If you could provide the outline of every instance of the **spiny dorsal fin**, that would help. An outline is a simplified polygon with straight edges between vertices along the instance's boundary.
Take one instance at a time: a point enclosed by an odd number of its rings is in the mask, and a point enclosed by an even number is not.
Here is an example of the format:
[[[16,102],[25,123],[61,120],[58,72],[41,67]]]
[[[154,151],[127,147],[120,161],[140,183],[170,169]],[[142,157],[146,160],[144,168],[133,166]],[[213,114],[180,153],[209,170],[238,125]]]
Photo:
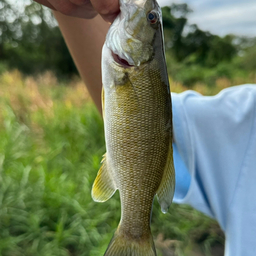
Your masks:
[[[101,168],[99,170],[96,178],[93,185],[92,192],[92,197],[94,201],[99,202],[104,202],[111,198],[114,193],[115,193],[116,189],[116,188],[107,167],[106,154],[103,157],[102,164]]]
[[[167,160],[164,172],[161,183],[158,189],[156,194],[157,194],[158,201],[161,207],[161,209],[163,213],[167,213],[168,209],[170,206],[172,202],[173,197],[175,188],[175,173],[173,159],[173,154],[172,141],[170,141],[169,149],[168,154]]]

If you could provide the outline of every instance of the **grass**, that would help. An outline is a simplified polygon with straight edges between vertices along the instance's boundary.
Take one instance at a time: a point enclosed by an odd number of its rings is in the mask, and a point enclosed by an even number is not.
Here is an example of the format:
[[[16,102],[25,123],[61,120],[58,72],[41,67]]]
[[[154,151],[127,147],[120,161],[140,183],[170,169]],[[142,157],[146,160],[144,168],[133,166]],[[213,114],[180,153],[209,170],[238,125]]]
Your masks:
[[[83,84],[79,79],[75,79],[70,82],[61,83],[49,72],[35,78],[31,77],[24,77],[17,71],[3,73],[0,77],[0,224],[0,256],[94,256],[103,255],[106,248],[120,219],[120,205],[118,192],[110,200],[102,204],[93,202],[91,198],[91,188],[100,165],[101,158],[105,151],[102,120],[90,98]],[[224,237],[216,222],[187,206],[172,205],[167,215],[161,214],[159,204],[155,201],[152,222],[152,230],[159,254],[164,256],[171,255],[181,256],[190,255],[210,255],[214,247],[219,246],[223,248]],[[210,89],[202,85],[196,85],[196,89],[205,94],[213,94],[221,89],[230,85],[225,79]],[[182,84],[172,81],[172,91],[180,92],[186,89]]]

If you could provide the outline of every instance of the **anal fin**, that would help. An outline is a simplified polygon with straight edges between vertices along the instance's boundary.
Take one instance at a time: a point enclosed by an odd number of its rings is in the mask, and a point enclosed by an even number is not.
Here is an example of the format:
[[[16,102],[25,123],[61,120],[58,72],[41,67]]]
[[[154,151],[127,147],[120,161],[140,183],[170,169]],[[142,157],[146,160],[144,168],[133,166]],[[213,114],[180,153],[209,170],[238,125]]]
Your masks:
[[[107,166],[106,155],[106,154],[103,156],[102,165],[99,170],[96,178],[93,185],[91,194],[94,201],[99,202],[104,202],[111,198],[114,193],[115,193],[116,189],[110,173]]]
[[[174,194],[175,186],[175,174],[173,158],[173,154],[172,141],[170,141],[167,160],[162,180],[156,194],[157,194],[158,201],[161,207],[161,209],[163,213],[167,213],[168,209],[171,205]]]

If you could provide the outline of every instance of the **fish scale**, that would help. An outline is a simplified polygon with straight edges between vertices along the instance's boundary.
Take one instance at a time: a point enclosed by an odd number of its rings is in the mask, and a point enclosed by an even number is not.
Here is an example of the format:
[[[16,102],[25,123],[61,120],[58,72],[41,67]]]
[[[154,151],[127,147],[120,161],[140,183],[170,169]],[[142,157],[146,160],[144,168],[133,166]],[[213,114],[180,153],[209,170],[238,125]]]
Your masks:
[[[150,228],[151,215],[153,199],[156,193],[163,212],[166,212],[172,201],[175,182],[172,152],[172,117],[171,100],[163,46],[161,11],[155,0],[124,1],[120,0],[121,13],[110,27],[102,54],[103,90],[103,106],[105,138],[107,151],[105,155],[100,169],[93,186],[92,196],[95,201],[103,202],[109,199],[118,188],[121,202],[121,220],[112,240],[105,254],[107,256],[140,256],[152,256],[156,254]],[[157,17],[159,22],[153,25],[147,18],[148,13]],[[134,30],[132,36],[130,35],[132,27]],[[129,56],[123,61],[121,59],[125,56]],[[130,30],[126,33],[127,26]],[[125,45],[124,49],[120,48]]]

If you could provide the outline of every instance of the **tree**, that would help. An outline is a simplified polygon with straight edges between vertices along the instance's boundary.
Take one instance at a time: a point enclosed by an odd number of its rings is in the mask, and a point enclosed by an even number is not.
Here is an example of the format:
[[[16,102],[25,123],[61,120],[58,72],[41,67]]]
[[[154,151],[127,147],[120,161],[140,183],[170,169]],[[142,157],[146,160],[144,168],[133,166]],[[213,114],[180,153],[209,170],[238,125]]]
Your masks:
[[[56,22],[50,10],[34,2],[30,1],[25,5],[12,5],[6,0],[2,0],[0,7],[0,17],[2,17],[0,24],[0,61],[3,61],[7,63],[9,68],[17,68],[25,73],[30,73],[41,72],[45,70],[52,70],[61,75],[69,75],[77,72],[74,64],[63,39]]]
[[[230,61],[237,53],[237,49],[233,43],[234,36],[227,36],[223,38],[216,35],[212,35],[210,32],[199,29],[197,25],[193,24],[188,26],[187,14],[191,12],[187,4],[174,4],[169,7],[165,7],[162,9],[163,17],[164,32],[166,43],[166,50],[171,52],[172,54],[178,62],[184,62],[188,64],[198,64],[211,67],[216,66],[219,62],[224,61]],[[188,32],[184,33],[185,27]]]

